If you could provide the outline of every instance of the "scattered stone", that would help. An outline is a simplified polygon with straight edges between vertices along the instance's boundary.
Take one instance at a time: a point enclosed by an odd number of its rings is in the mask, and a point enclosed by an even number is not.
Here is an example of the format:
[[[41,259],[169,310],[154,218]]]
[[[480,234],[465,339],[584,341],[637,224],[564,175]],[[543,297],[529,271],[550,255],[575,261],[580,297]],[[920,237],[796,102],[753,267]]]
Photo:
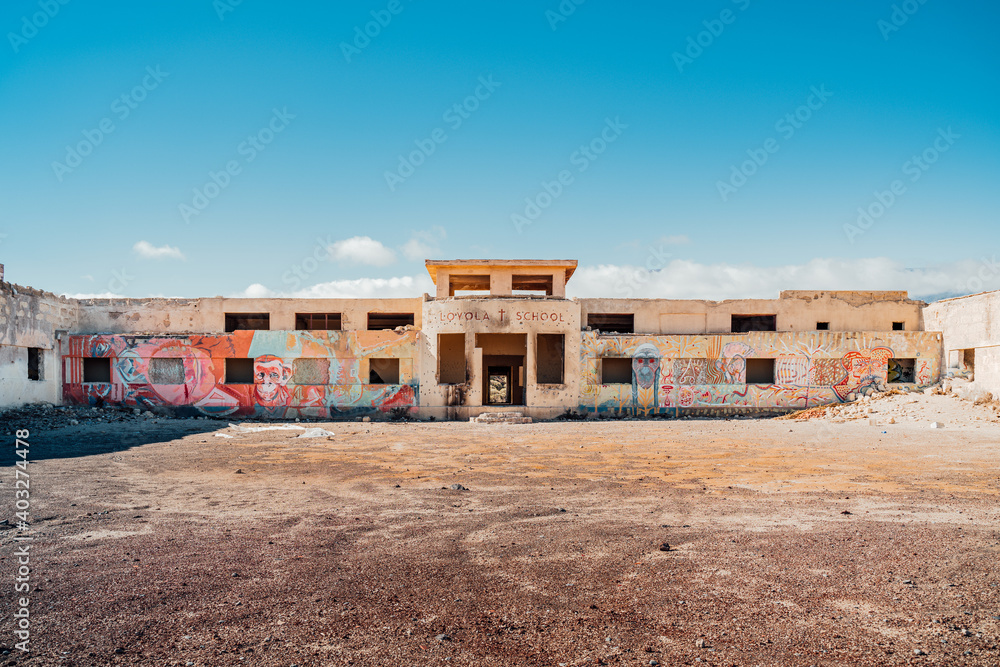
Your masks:
[[[453,484],[448,487],[452,490],[462,491],[466,491],[469,489],[461,484]]]
[[[973,633],[966,628],[961,629],[961,634],[966,637],[970,637]]]
[[[923,655],[928,655],[923,650],[919,649],[914,649],[913,653],[918,656]]]
[[[696,640],[695,645],[697,648],[702,649],[706,648],[708,646],[703,638],[700,638]]]
[[[935,422],[930,423],[930,428],[935,429],[937,429],[944,428],[944,424],[940,422]]]
[[[435,639],[440,642],[451,641],[452,641],[452,638],[447,634],[441,633],[443,634],[440,634],[436,635]]]
[[[296,437],[301,438],[308,438],[327,437],[334,436],[334,433],[322,428],[306,428],[303,432]]]
[[[245,474],[243,470],[241,469],[237,469],[234,474]]]
[[[665,542],[660,545],[659,550],[664,552],[668,552],[671,549],[669,544]]]
[[[363,417],[362,418],[362,422],[367,423],[371,422],[371,417],[369,416],[365,416]]]

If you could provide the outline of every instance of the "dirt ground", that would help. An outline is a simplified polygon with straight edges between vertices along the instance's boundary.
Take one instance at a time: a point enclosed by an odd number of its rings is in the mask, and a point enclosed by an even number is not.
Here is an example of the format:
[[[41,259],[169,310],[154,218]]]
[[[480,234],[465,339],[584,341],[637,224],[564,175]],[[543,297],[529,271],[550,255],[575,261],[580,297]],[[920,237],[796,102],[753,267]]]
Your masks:
[[[1000,429],[995,410],[942,396],[899,397],[895,413],[878,404],[861,418],[605,421],[505,424],[357,422],[322,423],[334,436],[300,439],[301,429],[243,433],[224,422],[154,418],[2,425],[30,428],[31,529],[0,531],[0,665],[621,665],[1000,665]],[[31,653],[14,650],[15,535],[31,534]],[[14,523],[14,462],[8,450],[2,462],[0,498]]]

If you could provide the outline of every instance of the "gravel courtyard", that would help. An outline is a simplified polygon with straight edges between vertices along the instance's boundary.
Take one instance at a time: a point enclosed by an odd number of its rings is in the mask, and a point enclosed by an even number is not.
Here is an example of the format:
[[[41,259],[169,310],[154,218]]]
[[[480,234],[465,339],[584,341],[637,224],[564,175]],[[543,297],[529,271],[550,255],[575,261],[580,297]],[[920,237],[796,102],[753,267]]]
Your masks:
[[[347,422],[301,424],[330,430],[334,435],[302,439],[300,429],[247,432],[216,421],[166,419],[96,411],[31,422],[32,416],[5,415],[4,429],[31,428],[31,654],[14,650],[15,527],[0,532],[4,586],[0,665],[689,665],[1000,665],[1000,429],[995,410],[942,396],[920,396],[921,406],[899,397],[893,425],[879,422],[879,405],[859,418],[607,421],[506,424]],[[14,457],[7,451],[0,486],[10,524],[14,519]]]

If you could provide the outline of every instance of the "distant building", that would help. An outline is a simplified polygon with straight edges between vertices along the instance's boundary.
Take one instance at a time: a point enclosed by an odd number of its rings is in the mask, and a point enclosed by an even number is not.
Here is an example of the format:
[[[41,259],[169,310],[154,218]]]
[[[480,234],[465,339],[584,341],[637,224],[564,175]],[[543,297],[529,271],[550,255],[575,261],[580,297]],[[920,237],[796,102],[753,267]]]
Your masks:
[[[722,414],[779,412],[847,401],[867,392],[892,386],[923,387],[936,383],[947,372],[967,373],[974,357],[977,368],[991,363],[996,382],[996,360],[985,353],[950,350],[944,340],[950,301],[929,306],[898,291],[783,291],[778,298],[722,301],[647,299],[566,299],[565,286],[577,267],[573,260],[428,260],[426,264],[437,293],[408,299],[69,299],[3,282],[0,303],[0,406],[42,401],[170,408],[181,414],[257,418],[334,418],[384,414],[460,420],[488,411],[516,409],[539,419],[570,412],[648,416],[714,412]],[[987,345],[998,338],[995,323],[963,345]],[[934,331],[925,331],[925,313],[933,313]]]

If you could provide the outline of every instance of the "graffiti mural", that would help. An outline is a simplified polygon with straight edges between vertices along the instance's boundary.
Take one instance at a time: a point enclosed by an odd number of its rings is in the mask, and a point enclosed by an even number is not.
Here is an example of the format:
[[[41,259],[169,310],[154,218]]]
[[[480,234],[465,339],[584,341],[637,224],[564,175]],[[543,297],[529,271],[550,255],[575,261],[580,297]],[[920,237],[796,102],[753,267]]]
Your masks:
[[[639,415],[670,414],[683,409],[713,408],[798,409],[846,401],[892,384],[920,387],[932,384],[940,376],[939,342],[931,332],[885,332],[876,334],[831,332],[756,332],[728,335],[602,335],[596,332],[583,332],[581,351],[580,409],[584,411],[625,413]],[[631,358],[633,371],[632,384],[601,384],[601,358]],[[773,360],[772,382],[759,384],[747,384],[747,359]]]
[[[417,352],[417,332],[368,331],[330,332],[265,331],[240,331],[228,334],[169,337],[121,335],[91,335],[69,336],[69,352],[64,357],[64,398],[68,403],[99,405],[103,403],[141,408],[170,407],[181,413],[219,417],[242,416],[261,418],[327,417],[350,416],[395,410],[416,411],[419,395],[413,361]],[[368,384],[367,366],[370,358],[393,359],[399,364],[398,384]],[[85,382],[83,359],[108,358],[111,370],[111,382]],[[226,380],[227,359],[248,359],[252,365],[252,377],[241,383]],[[178,371],[175,377],[158,370],[164,360]]]

